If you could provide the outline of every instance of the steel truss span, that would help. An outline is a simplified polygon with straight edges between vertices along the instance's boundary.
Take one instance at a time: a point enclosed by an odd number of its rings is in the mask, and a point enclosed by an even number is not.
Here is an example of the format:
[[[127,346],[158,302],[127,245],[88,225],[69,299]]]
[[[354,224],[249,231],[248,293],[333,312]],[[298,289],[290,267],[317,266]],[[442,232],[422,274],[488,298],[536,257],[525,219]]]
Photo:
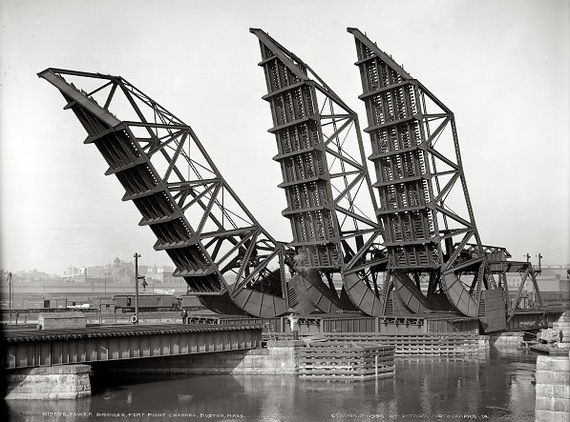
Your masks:
[[[284,182],[278,186],[285,191],[287,207],[282,214],[290,220],[295,252],[295,274],[292,280],[298,294],[304,294],[317,309],[327,313],[356,309],[373,316],[384,314],[387,302],[384,283],[387,260],[382,235],[382,224],[374,217],[375,201],[366,166],[366,162],[357,115],[339,97],[305,62],[260,29],[251,28],[251,32],[259,39],[262,60],[259,64],[265,72],[267,94],[262,98],[270,104],[274,126],[268,131],[275,135],[278,152],[274,158],[280,165]],[[337,289],[333,282],[334,274],[341,274],[343,289]]]
[[[198,138],[191,128],[120,76],[116,76],[49,68],[38,74],[57,88],[68,102],[65,108],[73,111],[89,135],[83,143],[95,145],[109,166],[106,175],[115,175],[126,191],[122,201],[132,201],[142,215],[139,225],[149,227],[158,239],[153,249],[168,253],[176,268],[174,275],[183,277],[187,283],[189,292],[198,296],[205,305],[216,312],[231,314],[246,314],[262,317],[278,316],[288,312],[286,274],[292,264],[292,253],[286,245],[273,239],[251,214],[217,169]]]
[[[498,313],[504,315],[505,303],[501,283],[498,287],[493,274],[503,274],[508,254],[503,248],[490,248],[482,244],[476,226],[461,160],[457,131],[453,113],[421,83],[407,72],[358,29],[348,27],[348,32],[354,35],[363,91],[359,97],[365,104],[369,126],[365,130],[370,136],[375,174],[375,186],[379,196],[379,206],[375,211],[385,227],[384,235],[393,285],[402,295],[405,305],[411,312],[418,313],[437,310],[456,310],[467,316],[475,317],[484,315],[493,302]],[[533,271],[531,266],[522,271],[527,275]]]

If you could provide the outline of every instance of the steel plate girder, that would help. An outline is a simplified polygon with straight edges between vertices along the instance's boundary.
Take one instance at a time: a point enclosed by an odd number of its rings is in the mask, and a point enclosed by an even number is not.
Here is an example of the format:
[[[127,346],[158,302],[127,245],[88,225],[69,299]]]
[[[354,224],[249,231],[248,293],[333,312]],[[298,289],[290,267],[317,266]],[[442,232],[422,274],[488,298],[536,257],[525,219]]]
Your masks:
[[[14,341],[6,342],[5,347],[6,352],[5,369],[11,369],[65,365],[69,364],[92,363],[106,361],[127,360],[141,358],[176,356],[203,353],[222,352],[253,349],[261,346],[261,329],[257,327],[224,328],[195,330],[183,329],[176,327],[171,327],[162,332],[112,333],[105,335],[76,335],[65,338],[45,338],[32,341]]]

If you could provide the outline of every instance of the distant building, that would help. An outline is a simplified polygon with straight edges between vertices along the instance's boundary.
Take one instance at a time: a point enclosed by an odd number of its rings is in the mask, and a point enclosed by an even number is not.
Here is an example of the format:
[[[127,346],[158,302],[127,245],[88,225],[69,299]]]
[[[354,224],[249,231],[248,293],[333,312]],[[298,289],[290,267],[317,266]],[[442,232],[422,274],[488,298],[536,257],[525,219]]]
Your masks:
[[[551,302],[562,302],[570,300],[570,281],[568,278],[567,267],[563,266],[543,266],[541,274],[537,278],[542,300],[546,303]]]
[[[567,279],[561,279],[559,283],[560,285],[560,291],[562,295],[562,299],[570,301],[570,279],[566,278]]]
[[[174,271],[174,267],[170,266],[161,266],[153,265],[155,266],[150,266],[146,269],[146,273],[144,274],[147,278],[151,278],[156,281],[162,283],[172,278],[172,274]]]
[[[85,281],[79,279],[84,279],[85,277],[86,268],[84,267],[76,267],[72,265],[70,265],[64,272],[64,273],[60,275],[62,279],[66,280],[69,279],[77,279],[77,281]]]
[[[111,282],[126,283],[131,283],[135,276],[134,265],[132,262],[127,263],[116,257],[112,264],[108,264],[104,266],[87,267],[88,278],[104,280]]]
[[[133,283],[135,276],[135,269],[134,262],[125,262],[117,257],[112,264],[108,264],[103,266],[95,266],[87,268],[88,279],[97,282]],[[170,266],[160,266],[156,265],[138,265],[138,272],[139,276],[145,276],[147,283],[152,284],[185,284],[184,278],[178,277],[173,277],[174,267]]]
[[[14,273],[12,279],[14,283],[23,282],[35,282],[42,281],[40,282],[60,281],[62,276],[58,275],[51,275],[45,272],[35,269],[30,271],[18,271]],[[5,276],[2,280],[6,280]]]

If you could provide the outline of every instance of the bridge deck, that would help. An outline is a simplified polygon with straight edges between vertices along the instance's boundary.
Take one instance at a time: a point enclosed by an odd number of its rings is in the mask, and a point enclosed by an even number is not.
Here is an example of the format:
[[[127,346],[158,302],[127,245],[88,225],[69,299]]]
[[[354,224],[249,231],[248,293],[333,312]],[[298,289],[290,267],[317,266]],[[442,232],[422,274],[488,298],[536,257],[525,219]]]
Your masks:
[[[91,325],[84,328],[57,329],[47,330],[39,330],[34,327],[8,326],[4,326],[4,341],[10,342],[33,341],[60,339],[85,338],[106,337],[133,336],[161,334],[188,333],[227,331],[240,330],[259,329],[262,327],[254,324],[235,326],[229,325],[219,326],[215,326],[207,324],[185,324],[143,325],[126,324],[122,325],[112,324],[114,325]]]
[[[44,330],[16,327],[5,328],[3,340],[7,352],[3,366],[7,369],[25,368],[117,360],[172,356],[253,349],[261,346],[261,325],[230,325],[218,326],[190,324],[192,325],[171,324],[140,326],[125,325],[103,326],[89,326],[85,328]]]

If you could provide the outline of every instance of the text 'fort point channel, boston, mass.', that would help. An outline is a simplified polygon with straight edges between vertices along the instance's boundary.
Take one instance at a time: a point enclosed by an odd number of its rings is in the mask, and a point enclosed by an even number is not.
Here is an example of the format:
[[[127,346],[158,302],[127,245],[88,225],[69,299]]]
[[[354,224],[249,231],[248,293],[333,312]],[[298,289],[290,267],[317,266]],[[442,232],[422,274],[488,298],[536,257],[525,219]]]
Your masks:
[[[307,62],[259,27],[248,29],[259,48],[258,77],[265,80],[264,100],[272,123],[268,130],[277,147],[273,160],[283,179],[278,186],[287,203],[280,216],[288,223],[293,240],[282,242],[262,225],[208,153],[209,139],[201,139],[193,128],[122,76],[90,71],[47,67],[36,75],[61,93],[64,111],[78,120],[87,137],[77,140],[100,154],[108,167],[104,175],[117,180],[124,193],[122,200],[132,204],[140,214],[139,229],[152,232],[155,250],[167,255],[173,266],[165,270],[141,263],[142,255],[134,251],[132,263],[117,258],[112,264],[70,271],[64,281],[23,281],[20,273],[2,272],[8,297],[3,302],[3,368],[8,380],[5,394],[9,416],[15,420],[53,420],[176,419],[231,421],[306,420],[480,420],[567,421],[570,417],[570,268],[545,264],[515,259],[506,246],[486,244],[479,232],[462,159],[458,130],[461,120],[442,100],[359,28],[345,28],[354,43],[354,72],[362,85],[357,95],[366,113],[360,117]]]

